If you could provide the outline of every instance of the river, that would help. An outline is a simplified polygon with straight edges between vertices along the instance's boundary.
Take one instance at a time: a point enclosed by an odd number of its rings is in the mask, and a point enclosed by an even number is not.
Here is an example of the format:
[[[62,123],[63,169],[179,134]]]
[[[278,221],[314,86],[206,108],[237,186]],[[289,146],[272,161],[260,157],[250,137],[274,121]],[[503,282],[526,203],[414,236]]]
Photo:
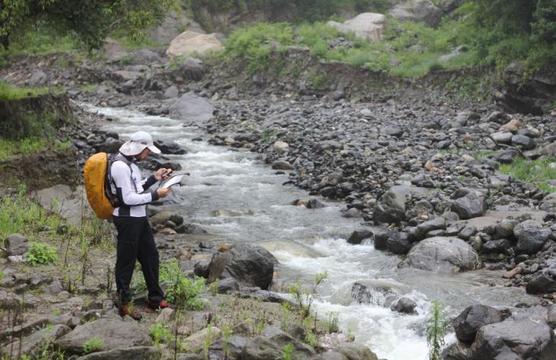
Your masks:
[[[180,163],[184,171],[190,173],[182,187],[176,188],[172,203],[166,207],[183,215],[187,222],[194,223],[232,243],[245,242],[262,246],[269,250],[280,262],[277,271],[279,282],[286,283],[299,280],[309,287],[317,273],[327,271],[328,277],[319,289],[314,308],[319,316],[326,317],[331,313],[338,317],[340,329],[355,336],[355,341],[365,344],[381,358],[392,360],[426,360],[428,352],[425,336],[425,324],[432,300],[438,300],[450,316],[456,315],[467,306],[474,303],[499,306],[512,306],[519,302],[533,302],[534,298],[527,296],[522,289],[502,286],[500,272],[478,271],[459,274],[439,275],[413,269],[398,268],[400,257],[376,250],[371,243],[353,246],[345,242],[350,233],[362,227],[361,220],[344,218],[340,213],[345,204],[318,199],[328,206],[317,210],[290,205],[293,200],[310,198],[308,193],[290,185],[283,185],[288,179],[287,175],[277,174],[262,162],[257,154],[209,145],[204,139],[208,137],[201,129],[183,126],[182,121],[156,116],[149,116],[129,110],[83,106],[88,110],[113,118],[102,129],[115,132],[125,139],[132,132],[143,130],[151,133],[155,139],[174,141],[187,150],[186,155],[169,155],[171,161]],[[410,315],[394,312],[384,305],[384,295],[380,292],[373,293],[373,304],[358,304],[352,300],[351,289],[355,281],[374,284],[407,295],[417,302],[417,314]],[[449,334],[447,341],[453,340],[454,336]]]

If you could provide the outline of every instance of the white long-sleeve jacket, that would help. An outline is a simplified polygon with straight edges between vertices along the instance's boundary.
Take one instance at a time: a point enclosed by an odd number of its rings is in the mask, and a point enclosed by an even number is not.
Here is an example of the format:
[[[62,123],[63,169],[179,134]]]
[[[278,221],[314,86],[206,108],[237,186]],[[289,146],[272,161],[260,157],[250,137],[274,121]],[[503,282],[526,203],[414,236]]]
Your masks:
[[[113,212],[113,216],[143,217],[147,217],[146,205],[151,202],[158,200],[159,197],[156,191],[144,191],[157,181],[153,175],[143,180],[141,176],[141,172],[137,165],[130,159],[125,157],[121,154],[118,154],[110,167],[111,182],[110,182],[112,193],[116,195],[121,206],[115,208]]]

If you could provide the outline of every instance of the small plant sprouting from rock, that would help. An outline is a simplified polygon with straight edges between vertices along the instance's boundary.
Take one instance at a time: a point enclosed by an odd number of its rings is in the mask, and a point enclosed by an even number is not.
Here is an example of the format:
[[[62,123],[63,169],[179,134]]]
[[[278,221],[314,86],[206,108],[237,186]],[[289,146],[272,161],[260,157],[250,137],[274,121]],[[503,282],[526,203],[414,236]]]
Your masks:
[[[326,324],[328,333],[334,333],[339,332],[339,314],[336,312],[330,312],[329,314],[328,312]]]
[[[283,360],[292,360],[293,358],[294,347],[292,343],[285,345],[282,349]]]
[[[33,266],[49,264],[57,262],[58,256],[57,251],[54,247],[47,244],[38,242],[31,243],[31,245],[29,250],[26,255],[26,262]]]
[[[289,293],[293,296],[296,304],[299,308],[303,319],[308,318],[311,314],[311,307],[314,300],[314,295],[318,287],[329,275],[325,272],[316,274],[314,283],[312,288],[308,291],[303,289],[299,281],[295,283],[288,288]]]
[[[448,323],[447,321],[441,305],[438,301],[433,301],[431,311],[430,317],[427,322],[427,326],[426,330],[427,340],[429,347],[429,360],[441,360],[441,350],[444,343],[444,337],[447,329]]]
[[[101,339],[97,337],[93,337],[85,342],[83,346],[83,351],[86,353],[90,353],[102,350],[104,346],[104,341]]]
[[[224,359],[228,359],[230,355],[230,340],[233,333],[233,329],[232,328],[229,324],[225,324],[222,328],[223,345]]]
[[[160,345],[162,343],[169,343],[172,339],[172,334],[170,330],[164,325],[160,323],[156,323],[151,326],[149,330],[149,334],[156,346]]]

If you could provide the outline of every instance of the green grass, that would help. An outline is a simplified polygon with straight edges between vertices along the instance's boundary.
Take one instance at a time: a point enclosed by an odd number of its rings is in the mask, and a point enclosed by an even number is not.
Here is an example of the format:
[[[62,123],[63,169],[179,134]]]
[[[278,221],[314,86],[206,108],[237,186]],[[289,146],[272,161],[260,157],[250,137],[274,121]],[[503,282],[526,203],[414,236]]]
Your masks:
[[[25,98],[31,97],[35,97],[48,94],[50,90],[44,87],[42,88],[22,88],[13,86],[5,82],[0,81],[0,100],[19,100]]]
[[[20,155],[28,155],[44,151],[63,151],[69,149],[72,144],[68,141],[62,141],[50,139],[38,138],[25,138],[21,140],[14,140],[0,139],[0,161],[8,159],[13,156]]]
[[[549,192],[556,192],[556,187],[550,185],[548,181],[556,179],[556,158],[551,157],[534,160],[520,159],[515,160],[510,164],[504,164],[500,166],[500,171],[522,181],[534,184],[542,190]]]
[[[15,233],[20,233],[33,239],[41,229],[49,228],[50,229],[56,229],[61,223],[61,219],[57,216],[49,213],[38,204],[32,201],[26,194],[26,190],[22,188],[17,195],[11,197],[7,196],[0,199],[0,239],[4,239],[9,235]]]

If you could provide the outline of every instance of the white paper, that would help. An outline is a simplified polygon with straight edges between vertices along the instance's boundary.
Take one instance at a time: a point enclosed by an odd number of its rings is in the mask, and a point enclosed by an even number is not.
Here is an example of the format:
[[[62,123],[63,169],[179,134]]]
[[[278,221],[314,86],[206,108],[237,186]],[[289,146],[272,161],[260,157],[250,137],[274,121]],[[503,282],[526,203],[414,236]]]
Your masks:
[[[161,188],[168,188],[174,185],[179,184],[180,184],[182,179],[185,176],[183,175],[176,175],[165,181],[161,186]]]

